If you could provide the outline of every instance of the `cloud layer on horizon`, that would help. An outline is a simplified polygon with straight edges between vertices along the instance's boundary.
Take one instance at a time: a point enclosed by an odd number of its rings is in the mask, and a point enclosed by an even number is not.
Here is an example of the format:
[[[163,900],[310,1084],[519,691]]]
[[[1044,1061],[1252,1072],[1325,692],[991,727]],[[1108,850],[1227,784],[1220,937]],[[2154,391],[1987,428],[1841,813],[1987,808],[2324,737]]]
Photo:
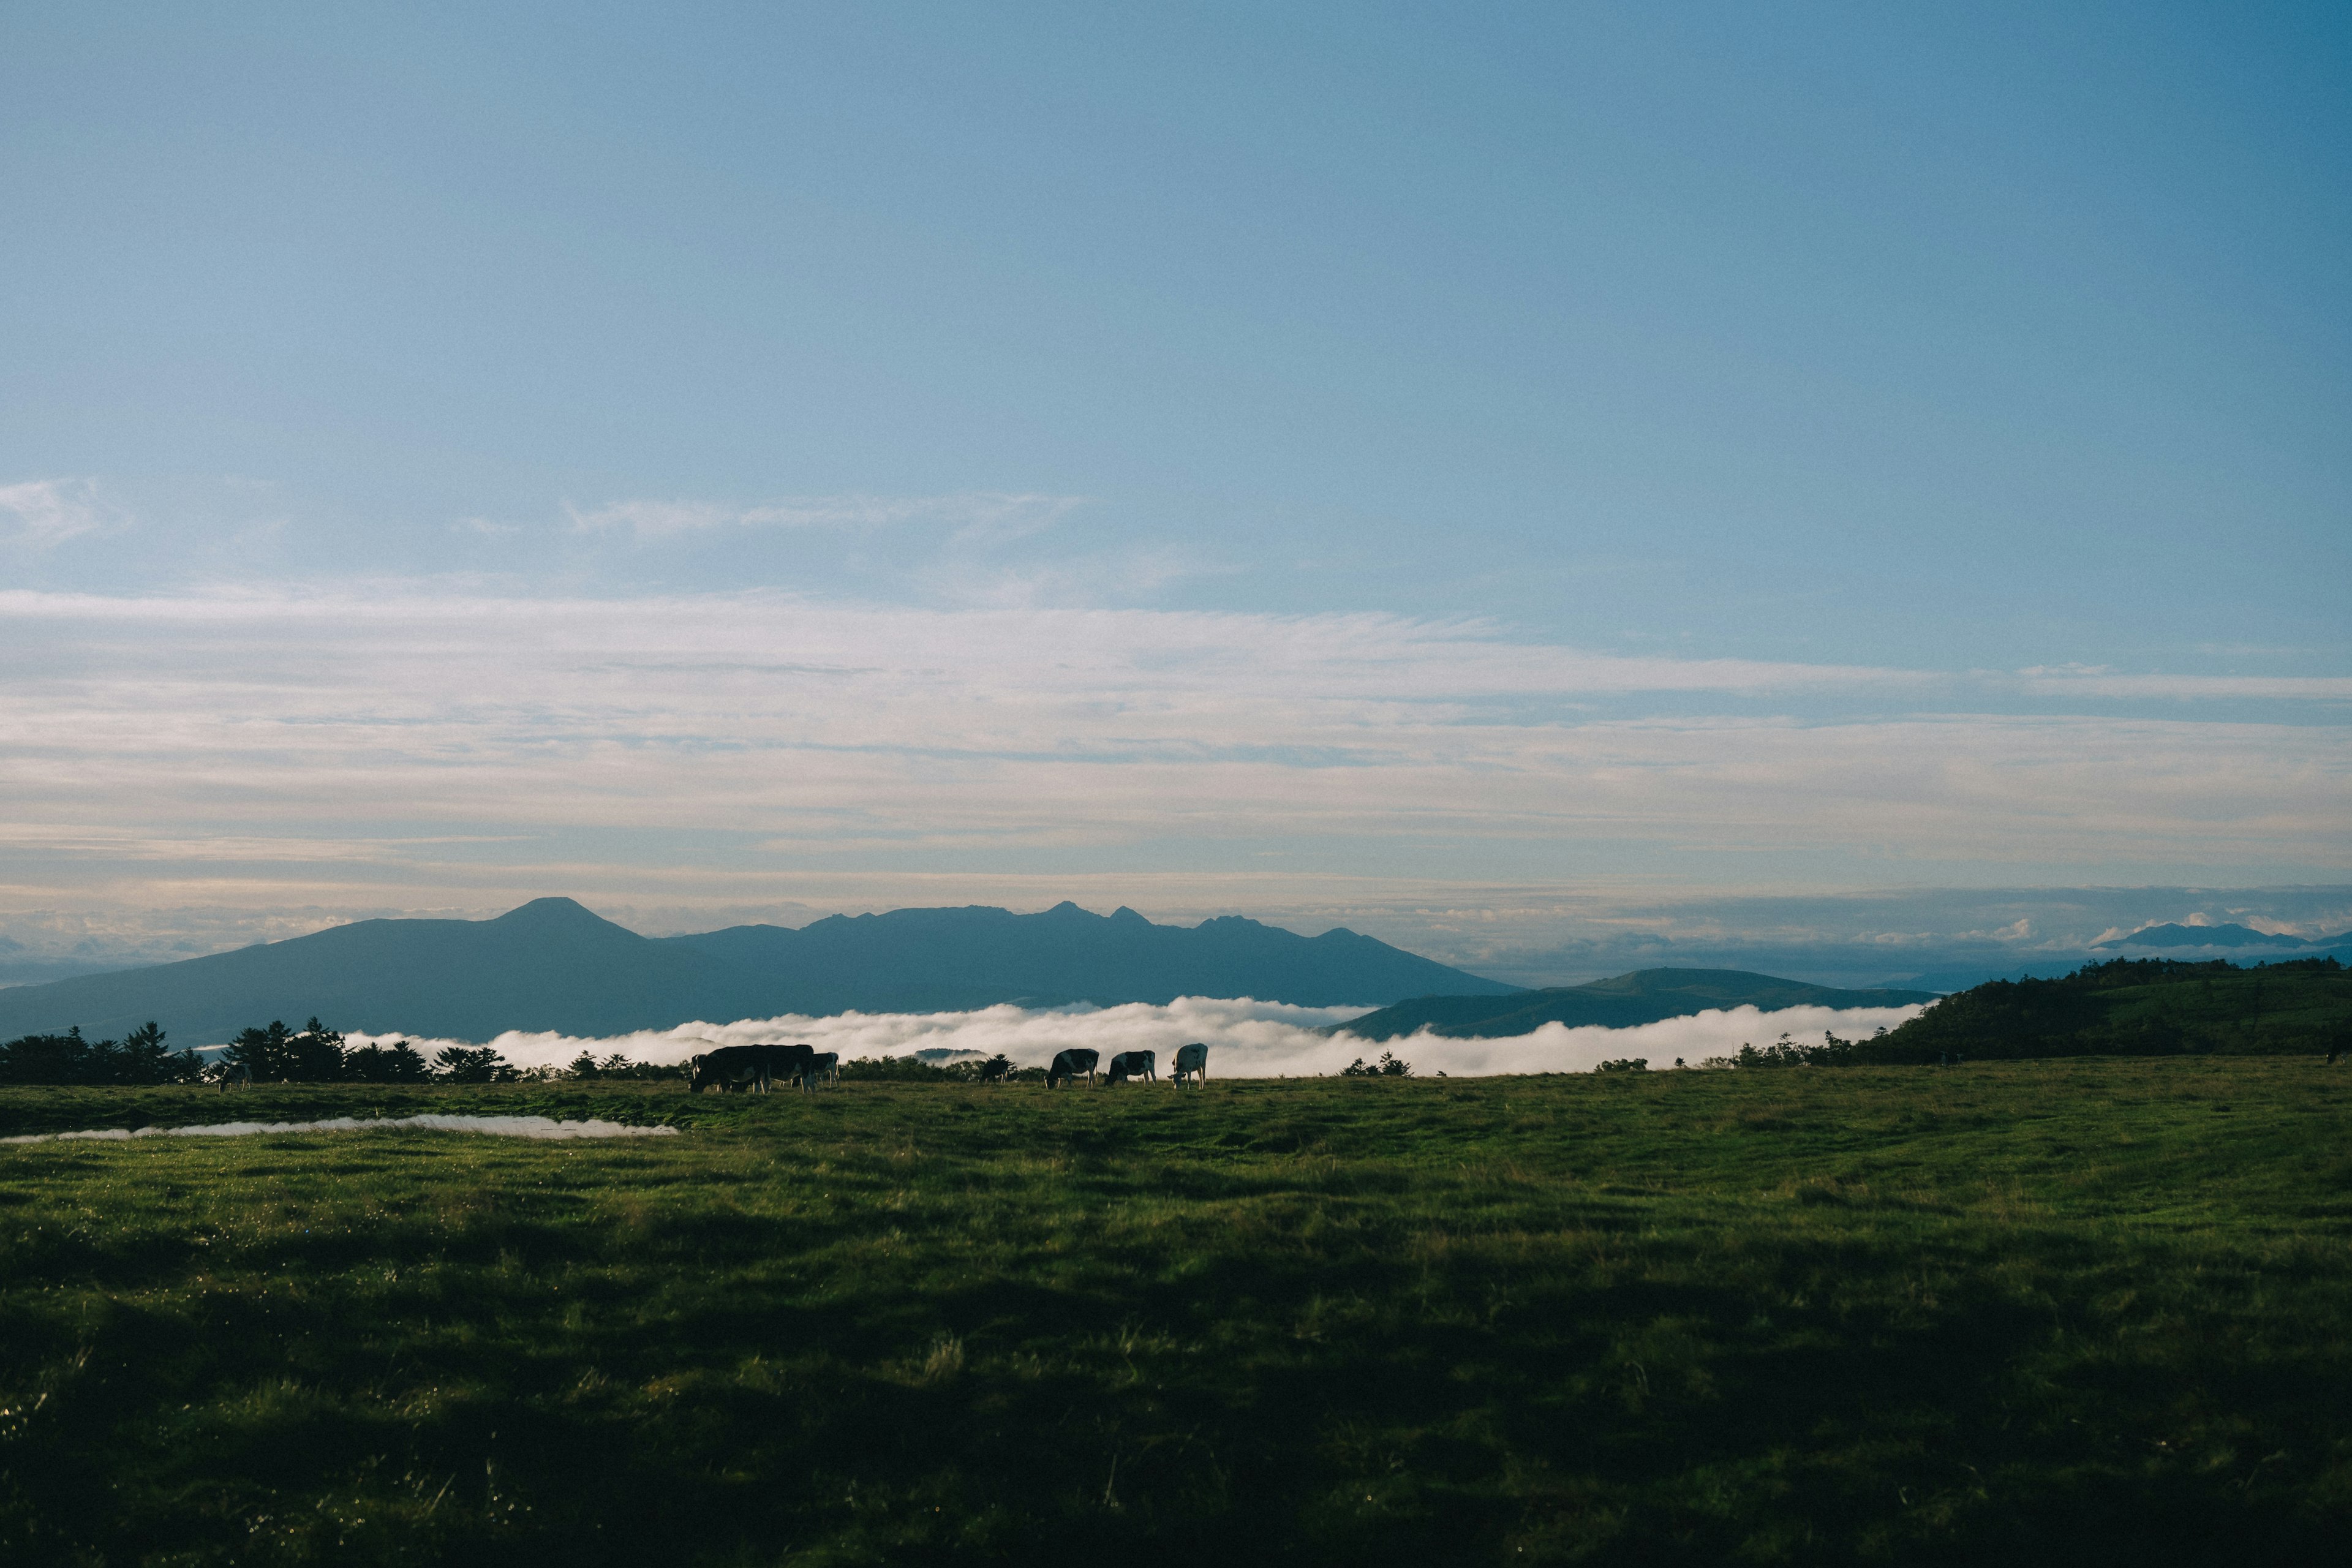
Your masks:
[[[1135,609],[949,608],[816,601],[773,591],[612,598],[504,596],[414,582],[370,591],[245,590],[143,596],[0,591],[0,645],[15,674],[0,693],[1,908],[118,904],[438,905],[528,891],[708,905],[950,902],[1142,881],[1185,909],[1444,900],[1448,887],[1646,885],[1658,891],[2012,881],[2300,880],[2352,865],[2352,749],[2340,721],[2352,681],[2314,677],[2251,694],[2193,679],[2118,696],[2109,671],[1958,672],[1601,654],[1514,638],[1502,627],[1377,615],[1283,616]]]
[[[1135,1004],[1096,1009],[1031,1010],[1011,1005],[936,1014],[849,1014],[823,1019],[792,1016],[594,1038],[517,1031],[487,1042],[519,1067],[565,1066],[583,1053],[669,1064],[721,1046],[800,1041],[850,1059],[910,1055],[928,1048],[1003,1055],[1021,1067],[1044,1067],[1062,1048],[1092,1047],[1108,1058],[1119,1051],[1152,1049],[1164,1074],[1178,1046],[1193,1040],[1210,1044],[1210,1078],[1335,1075],[1352,1061],[1391,1051],[1423,1076],[1590,1071],[1607,1060],[1643,1057],[1661,1068],[1679,1057],[1694,1066],[1709,1057],[1736,1053],[1742,1044],[1768,1045],[1784,1033],[1808,1041],[1827,1030],[1850,1038],[1896,1026],[1920,1011],[1918,1007],[1841,1010],[1805,1006],[1761,1014],[1752,1005],[1617,1029],[1547,1025],[1523,1037],[1460,1040],[1419,1033],[1406,1039],[1371,1042],[1326,1028],[1363,1015],[1364,1008],[1311,1008],[1240,999],[1185,997],[1167,1005]],[[427,1055],[458,1042],[389,1034],[347,1036],[353,1047],[404,1039]]]

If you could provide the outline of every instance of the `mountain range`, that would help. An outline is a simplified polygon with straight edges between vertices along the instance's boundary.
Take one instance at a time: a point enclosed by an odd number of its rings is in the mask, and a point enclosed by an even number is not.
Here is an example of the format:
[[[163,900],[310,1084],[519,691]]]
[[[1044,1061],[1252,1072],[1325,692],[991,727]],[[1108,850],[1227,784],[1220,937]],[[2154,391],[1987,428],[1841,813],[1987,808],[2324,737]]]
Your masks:
[[[1517,990],[1339,928],[1311,938],[1241,917],[1219,917],[1190,928],[1155,924],[1129,908],[1101,917],[1068,902],[1025,916],[997,908],[916,909],[823,919],[800,929],[759,925],[650,939],[601,918],[570,899],[547,897],[488,921],[373,919],[266,944],[170,963],[0,990],[0,1039],[78,1026],[90,1038],[118,1037],[152,1018],[181,1047],[214,1044],[251,1025],[318,1016],[336,1029],[480,1041],[509,1029],[593,1037],[787,1014],[955,1011],[1012,1002],[1032,1006],[1171,1001],[1188,994],[1327,1005],[1382,1004],[1438,992],[1503,997]]]
[[[1370,1041],[1408,1036],[1423,1028],[1446,1037],[1507,1037],[1524,1035],[1545,1024],[1626,1027],[1711,1010],[1753,1005],[1766,1012],[1798,1006],[1840,1008],[1895,1007],[1936,1001],[1937,994],[1927,991],[1838,989],[1741,971],[1660,968],[1635,972],[1577,986],[1526,991],[1508,995],[1431,995],[1401,1002],[1342,1026],[1348,1033]]]
[[[2166,923],[2148,927],[2095,944],[2099,951],[2135,947],[2158,949],[2262,947],[2301,951],[2352,944],[2352,931],[2335,938],[2310,939],[2264,932],[2234,923],[2194,925]]]

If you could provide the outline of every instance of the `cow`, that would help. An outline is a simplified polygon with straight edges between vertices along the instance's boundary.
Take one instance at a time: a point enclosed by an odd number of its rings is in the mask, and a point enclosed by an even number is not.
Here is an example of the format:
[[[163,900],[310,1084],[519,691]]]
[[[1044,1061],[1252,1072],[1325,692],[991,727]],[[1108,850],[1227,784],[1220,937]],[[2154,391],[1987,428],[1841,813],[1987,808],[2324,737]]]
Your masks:
[[[798,1077],[799,1085],[805,1091],[812,1091],[818,1084],[839,1081],[838,1054],[835,1052],[812,1053],[802,1065]]]
[[[1091,1048],[1073,1047],[1055,1054],[1049,1068],[1046,1082],[1050,1090],[1061,1082],[1073,1080],[1081,1074],[1093,1082],[1099,1057],[1098,1052]]]
[[[1156,1082],[1156,1053],[1145,1049],[1120,1053],[1112,1058],[1105,1081],[1105,1087],[1139,1079]]]
[[[982,1084],[1001,1083],[1007,1080],[1014,1069],[1013,1064],[1005,1056],[999,1054],[981,1064],[979,1070],[979,1081]]]
[[[724,1093],[757,1088],[762,1094],[769,1092],[775,1078],[798,1079],[814,1050],[807,1045],[755,1044],[748,1046],[724,1047],[689,1058],[687,1068],[690,1092],[698,1093],[705,1088],[715,1085]]]
[[[699,1094],[706,1087],[717,1086],[722,1093],[756,1088],[763,1094],[769,1090],[771,1077],[770,1051],[766,1046],[724,1047],[689,1058],[687,1065],[689,1092]]]
[[[1205,1066],[1209,1048],[1205,1043],[1194,1042],[1179,1047],[1173,1059],[1172,1080],[1181,1086],[1189,1079],[1197,1086],[1205,1083]]]

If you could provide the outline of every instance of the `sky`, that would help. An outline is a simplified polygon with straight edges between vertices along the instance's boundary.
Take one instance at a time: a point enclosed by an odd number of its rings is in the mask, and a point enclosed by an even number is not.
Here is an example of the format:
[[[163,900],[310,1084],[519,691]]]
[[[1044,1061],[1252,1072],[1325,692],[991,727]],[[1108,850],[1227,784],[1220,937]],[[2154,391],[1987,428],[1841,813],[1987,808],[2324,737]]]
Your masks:
[[[1874,949],[2037,952],[2154,921],[2229,918],[2316,936],[2352,925],[2352,13],[2327,5],[1235,6],[79,6],[0,7],[0,944],[27,964],[186,954],[379,913],[484,913],[562,893],[650,932],[912,904],[1130,905],[1161,921],[1243,912],[1311,931],[1339,923],[1517,979],[1581,978],[1647,944]]]

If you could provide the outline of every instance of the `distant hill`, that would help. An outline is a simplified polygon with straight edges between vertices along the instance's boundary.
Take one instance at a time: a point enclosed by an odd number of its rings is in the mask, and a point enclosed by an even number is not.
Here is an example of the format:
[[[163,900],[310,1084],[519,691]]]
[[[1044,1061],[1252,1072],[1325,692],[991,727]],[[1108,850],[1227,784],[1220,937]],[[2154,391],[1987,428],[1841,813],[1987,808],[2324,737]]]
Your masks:
[[[2158,959],[2118,959],[2085,966],[2064,978],[1995,981],[1942,999],[1920,1016],[1861,1047],[1862,1059],[1886,1062],[1935,1061],[1947,1052],[1979,1059],[2084,1055],[2294,1054],[2352,1047],[2352,973],[2333,957],[2283,959],[2243,968],[2222,960],[2199,963]]]
[[[2295,937],[2258,931],[2241,925],[2228,923],[2202,926],[2166,923],[2152,926],[2095,944],[2096,950],[2110,950],[2130,947],[2158,949],[2257,947],[2296,950],[2329,945],[2330,938],[2315,942]]]
[[[1308,1005],[1383,1003],[1435,991],[1501,995],[1516,990],[1339,928],[1311,939],[1235,916],[1189,928],[1157,925],[1127,908],[1102,917],[1068,903],[1029,916],[992,908],[914,910],[823,920],[800,930],[761,925],[650,940],[595,915],[568,898],[540,899],[490,921],[377,920],[184,962],[0,991],[0,1039],[78,1026],[91,1038],[117,1037],[153,1018],[179,1047],[215,1044],[249,1025],[317,1016],[338,1029],[483,1040],[510,1028],[593,1036],[793,1013],[957,1010],[1013,1001],[1032,1005],[1171,1001],[1181,994],[1243,996]]]
[[[1106,918],[1066,901],[1039,914],[1017,915],[996,908],[912,909],[871,915],[829,917],[800,929],[750,925],[667,941],[748,972],[791,977],[797,1012],[948,1010],[1013,1001],[1031,1005],[1127,1002],[1167,1003],[1181,995],[1244,996],[1309,1005],[1379,1003],[1440,991],[1507,996],[1518,989],[1420,957],[1341,928],[1310,939],[1242,917],[1220,917],[1190,928],[1157,925],[1124,906]]]
[[[1431,995],[1396,1004],[1348,1024],[1345,1030],[1367,1040],[1394,1038],[1424,1029],[1447,1037],[1504,1037],[1524,1035],[1549,1022],[1578,1026],[1626,1027],[1711,1010],[1752,1005],[1766,1012],[1798,1006],[1847,1008],[1902,1006],[1936,1001],[1934,992],[1902,990],[1844,990],[1741,971],[1662,968],[1640,971],[1573,987],[1549,988],[1509,995]]]

